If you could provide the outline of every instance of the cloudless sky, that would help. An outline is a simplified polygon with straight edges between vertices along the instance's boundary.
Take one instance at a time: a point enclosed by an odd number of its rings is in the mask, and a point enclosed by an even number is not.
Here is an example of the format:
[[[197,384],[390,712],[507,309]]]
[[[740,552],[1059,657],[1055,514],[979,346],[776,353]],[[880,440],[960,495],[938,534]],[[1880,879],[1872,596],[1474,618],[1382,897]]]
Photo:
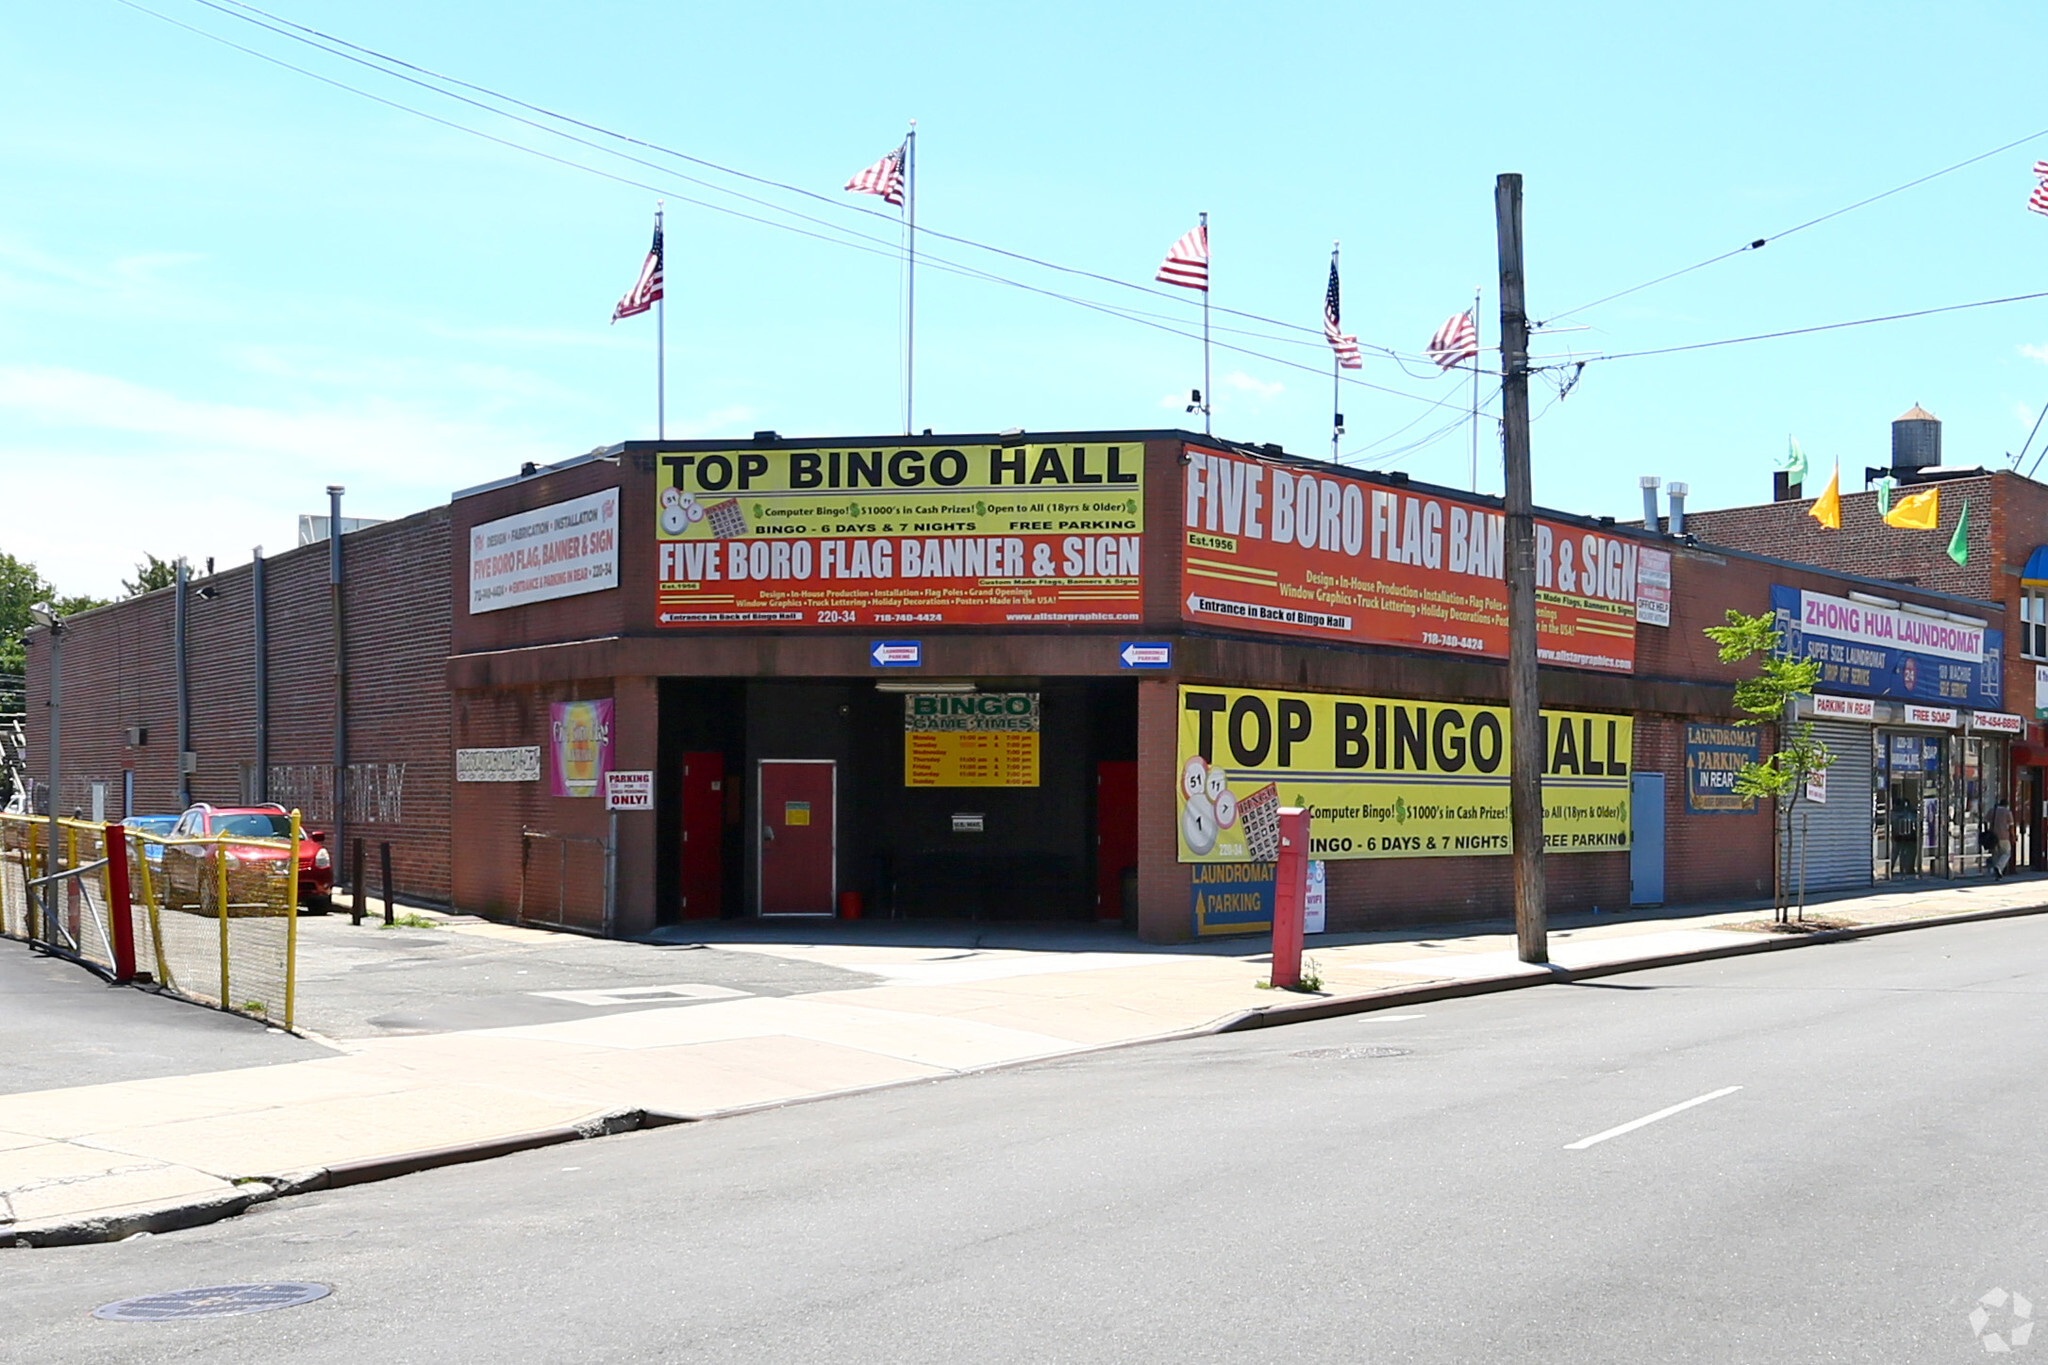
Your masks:
[[[277,15],[591,122],[830,197],[824,205],[669,160],[652,172],[401,84],[189,0],[141,0],[169,17],[351,85],[668,191],[668,432],[672,437],[885,435],[901,430],[897,261],[681,203],[686,195],[793,222],[689,182],[690,174],[894,242],[878,200],[837,191],[919,120],[919,224],[1142,284],[1201,209],[1211,212],[1215,303],[1316,329],[1332,239],[1342,238],[1346,331],[1410,354],[1483,286],[1482,340],[1498,340],[1493,177],[1524,174],[1531,314],[1540,319],[1787,228],[2048,126],[2038,75],[2042,11],[2024,3],[1647,5],[1072,3],[1009,5],[266,0]],[[646,251],[654,194],[473,137],[264,62],[112,0],[75,0],[10,13],[0,66],[0,549],[34,561],[64,591],[111,595],[144,552],[234,563],[295,544],[297,513],[325,511],[324,486],[345,483],[350,515],[398,517],[519,467],[654,433],[653,317],[608,321]],[[1763,500],[1788,432],[1851,487],[1888,456],[1889,420],[1917,401],[1944,419],[1948,464],[2004,464],[2048,401],[2048,299],[1724,349],[1591,363],[1565,402],[1545,375],[1532,386],[1537,500],[1568,511],[1637,515],[1640,473],[1690,481],[1696,508]],[[2024,210],[2048,136],[1767,246],[1565,320],[1534,344],[1538,357],[1635,351],[2048,289],[2048,219]],[[917,427],[946,432],[1181,426],[1200,343],[1021,289],[920,269]],[[1456,486],[1469,479],[1468,379],[1372,357],[1345,399],[1345,458]],[[1216,432],[1327,457],[1331,392],[1327,347],[1216,334],[1308,369],[1217,351]],[[1199,330],[1197,298],[1148,296],[930,240],[933,255]],[[1500,487],[1492,421],[1481,437],[1481,489]]]

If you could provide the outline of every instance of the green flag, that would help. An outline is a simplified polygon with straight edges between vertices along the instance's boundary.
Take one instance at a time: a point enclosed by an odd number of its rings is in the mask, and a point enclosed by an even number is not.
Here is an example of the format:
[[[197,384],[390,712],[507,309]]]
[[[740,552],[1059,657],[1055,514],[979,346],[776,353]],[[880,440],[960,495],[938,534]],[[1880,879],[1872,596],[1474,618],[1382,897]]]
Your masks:
[[[1778,466],[1788,475],[1788,484],[1802,484],[1808,469],[1808,462],[1796,438],[1788,436],[1788,452]]]
[[[1960,566],[1967,564],[1968,550],[1968,503],[1966,498],[1947,549],[1948,556]]]
[[[1898,486],[1898,481],[1888,474],[1875,481],[1876,485],[1878,508],[1880,515],[1888,514],[1891,509],[1891,496],[1894,488]]]

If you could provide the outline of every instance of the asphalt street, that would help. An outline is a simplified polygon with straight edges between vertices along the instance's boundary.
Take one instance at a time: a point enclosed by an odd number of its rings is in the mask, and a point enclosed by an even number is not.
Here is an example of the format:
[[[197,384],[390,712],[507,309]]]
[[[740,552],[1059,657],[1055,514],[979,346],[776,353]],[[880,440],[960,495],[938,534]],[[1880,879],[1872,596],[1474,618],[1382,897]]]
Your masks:
[[[2041,1016],[2048,994],[2048,922],[2030,918],[1943,928],[1066,1060],[564,1147],[273,1203],[216,1226],[103,1246],[0,1252],[0,1330],[8,1359],[51,1361],[894,1361],[1934,1362],[1983,1358],[1982,1332],[2010,1336],[2048,1296],[2048,1172]],[[331,1284],[330,1298],[273,1313],[162,1323],[99,1322],[94,1307],[127,1296],[239,1281],[290,1279]]]
[[[305,1060],[334,1055],[330,1048],[259,1023],[142,990],[113,987],[82,967],[35,952],[15,941],[0,942],[0,1093],[22,1092]]]

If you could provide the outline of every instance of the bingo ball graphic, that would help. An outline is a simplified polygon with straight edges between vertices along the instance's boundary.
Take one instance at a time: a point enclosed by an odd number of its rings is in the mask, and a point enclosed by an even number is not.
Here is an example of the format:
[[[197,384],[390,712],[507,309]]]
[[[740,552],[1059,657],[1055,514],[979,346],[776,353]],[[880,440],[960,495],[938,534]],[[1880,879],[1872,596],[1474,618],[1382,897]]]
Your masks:
[[[1219,830],[1230,828],[1235,825],[1237,816],[1237,798],[1226,787],[1216,798],[1213,804],[1216,825]]]
[[[1189,759],[1184,767],[1181,782],[1181,792],[1184,800],[1205,799],[1208,776],[1208,765],[1199,755]]]
[[[1218,831],[1216,811],[1204,795],[1189,799],[1182,813],[1182,834],[1189,851],[1197,855],[1205,855],[1215,847]]]
[[[672,536],[679,536],[685,533],[691,524],[702,520],[704,514],[703,510],[693,497],[682,494],[672,488],[664,491],[662,498],[664,504],[660,516],[660,523],[663,531]]]
[[[1211,768],[1207,774],[1205,784],[1205,794],[1213,805],[1228,791],[1227,776],[1222,770]]]

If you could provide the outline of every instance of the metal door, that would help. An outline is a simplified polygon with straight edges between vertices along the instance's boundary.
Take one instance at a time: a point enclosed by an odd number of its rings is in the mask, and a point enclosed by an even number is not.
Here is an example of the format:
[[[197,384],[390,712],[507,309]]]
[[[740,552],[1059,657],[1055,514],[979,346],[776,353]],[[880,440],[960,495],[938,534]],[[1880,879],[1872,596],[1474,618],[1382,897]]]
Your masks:
[[[1657,906],[1664,902],[1665,842],[1665,776],[1660,773],[1635,772],[1631,774],[1630,847],[1630,904],[1634,906]]]
[[[1137,764],[1133,761],[1103,761],[1097,763],[1096,786],[1096,874],[1095,915],[1098,920],[1119,921],[1127,911],[1124,902],[1124,873],[1136,867],[1138,848],[1137,811]]]
[[[679,879],[680,915],[683,920],[718,919],[722,909],[724,820],[724,755],[718,751],[684,753],[681,799],[681,863]]]
[[[759,913],[763,915],[833,915],[836,909],[836,763],[831,760],[763,760],[758,765],[757,854]]]

